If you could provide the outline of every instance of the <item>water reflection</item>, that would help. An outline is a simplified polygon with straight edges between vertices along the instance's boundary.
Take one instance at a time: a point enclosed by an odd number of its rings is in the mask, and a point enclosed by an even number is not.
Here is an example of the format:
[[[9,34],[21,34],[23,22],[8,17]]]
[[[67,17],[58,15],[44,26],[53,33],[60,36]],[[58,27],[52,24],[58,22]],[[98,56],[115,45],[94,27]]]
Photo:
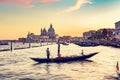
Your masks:
[[[50,74],[50,64],[46,64],[45,67],[45,69],[47,73],[45,74]]]
[[[89,69],[89,65],[96,63],[95,62],[91,60],[86,60],[84,61],[71,62],[65,63],[46,63],[38,64],[40,63],[33,64],[33,67],[38,68],[42,68],[43,71],[45,70],[45,71],[44,74],[43,74],[43,72],[42,71],[41,76],[42,74],[44,75],[45,73],[46,77],[46,79],[50,79],[49,78],[52,80],[52,79],[55,80],[60,78],[61,80],[64,79],[72,79],[71,75],[75,75],[73,74],[77,72],[78,74],[81,73],[81,69],[85,70],[83,69],[86,69],[83,67],[88,67]],[[72,67],[73,63],[75,65],[79,65],[76,67],[77,66],[73,67]],[[70,66],[67,66],[68,65]]]

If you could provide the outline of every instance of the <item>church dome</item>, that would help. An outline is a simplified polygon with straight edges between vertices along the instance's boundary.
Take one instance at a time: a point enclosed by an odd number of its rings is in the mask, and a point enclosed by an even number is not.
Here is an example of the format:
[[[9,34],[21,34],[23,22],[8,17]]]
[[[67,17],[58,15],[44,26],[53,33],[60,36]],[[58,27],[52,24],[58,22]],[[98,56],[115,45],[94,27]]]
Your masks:
[[[54,32],[55,31],[53,27],[52,28],[52,24],[50,24],[50,29],[49,27],[48,32]]]

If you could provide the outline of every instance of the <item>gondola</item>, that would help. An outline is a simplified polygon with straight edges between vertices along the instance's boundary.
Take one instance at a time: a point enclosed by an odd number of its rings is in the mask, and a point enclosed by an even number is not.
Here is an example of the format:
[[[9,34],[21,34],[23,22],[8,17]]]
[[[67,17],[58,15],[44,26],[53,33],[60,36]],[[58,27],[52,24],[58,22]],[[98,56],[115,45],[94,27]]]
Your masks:
[[[82,61],[87,59],[99,53],[97,52],[93,53],[87,55],[77,56],[66,57],[54,58],[49,59],[43,58],[30,58],[33,60],[39,63],[61,63],[73,61]]]

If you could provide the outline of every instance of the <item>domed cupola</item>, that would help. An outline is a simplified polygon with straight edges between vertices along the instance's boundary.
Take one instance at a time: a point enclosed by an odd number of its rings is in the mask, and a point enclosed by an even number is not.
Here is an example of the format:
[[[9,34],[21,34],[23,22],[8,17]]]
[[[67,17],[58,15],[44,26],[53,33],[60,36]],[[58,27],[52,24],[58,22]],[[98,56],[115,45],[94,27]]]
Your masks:
[[[50,24],[50,28],[48,30],[48,34],[49,38],[53,39],[57,36],[55,36],[55,31],[52,25],[53,24]]]
[[[55,32],[54,27],[53,29],[52,24],[50,24],[50,29],[49,27],[48,32]]]

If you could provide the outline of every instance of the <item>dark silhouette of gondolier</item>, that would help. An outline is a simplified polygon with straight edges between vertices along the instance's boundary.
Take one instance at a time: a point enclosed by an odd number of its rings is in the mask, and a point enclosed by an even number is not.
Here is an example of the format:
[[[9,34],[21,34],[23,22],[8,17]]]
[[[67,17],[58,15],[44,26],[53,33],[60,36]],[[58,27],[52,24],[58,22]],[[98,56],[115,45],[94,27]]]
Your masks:
[[[47,59],[50,59],[50,52],[48,47],[46,50]]]

